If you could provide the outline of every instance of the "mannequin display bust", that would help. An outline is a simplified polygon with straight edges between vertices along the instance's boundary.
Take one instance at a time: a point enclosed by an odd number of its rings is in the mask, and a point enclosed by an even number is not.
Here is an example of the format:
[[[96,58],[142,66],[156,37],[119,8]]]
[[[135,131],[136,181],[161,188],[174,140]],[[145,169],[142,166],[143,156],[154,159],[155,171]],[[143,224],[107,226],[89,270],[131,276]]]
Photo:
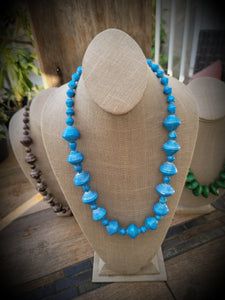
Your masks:
[[[33,154],[38,158],[36,163],[42,174],[42,177],[47,184],[48,189],[52,194],[57,202],[62,205],[66,212],[58,212],[57,215],[62,216],[70,216],[71,212],[66,201],[52,170],[46,154],[42,139],[40,121],[41,113],[45,102],[47,97],[55,90],[52,88],[41,92],[37,97],[33,99],[30,108],[30,127],[31,137],[33,141],[31,146]],[[30,165],[26,163],[25,158],[26,153],[24,147],[20,142],[23,136],[23,114],[25,110],[21,109],[14,115],[10,122],[9,129],[9,134],[11,145],[17,160],[26,177],[30,181],[32,185],[36,188],[36,180],[30,176],[31,170]]]
[[[196,100],[198,106],[199,120],[199,128],[197,140],[192,161],[190,167],[200,184],[204,185],[208,185],[218,178],[219,174],[224,166],[225,158],[225,106],[224,102],[225,88],[225,84],[218,79],[206,77],[203,77],[192,80],[187,86],[191,93],[192,92]],[[210,204],[214,200],[219,197],[209,192],[209,197],[205,198],[202,196],[196,197],[191,190],[184,188],[178,208],[176,212],[183,214],[201,214],[208,213],[214,209]],[[223,189],[219,189],[221,196],[224,191]]]
[[[167,107],[162,85],[147,65],[145,56],[135,41],[124,32],[116,29],[108,29],[97,35],[88,46],[82,62],[83,72],[79,82],[75,98],[76,105],[75,124],[81,133],[81,137],[78,141],[78,149],[85,154],[83,169],[89,170],[92,178],[92,189],[99,193],[98,204],[106,208],[110,218],[119,220],[122,226],[126,226],[130,223],[134,223],[140,226],[147,215],[151,214],[153,204],[159,199],[154,187],[162,181],[159,167],[165,160],[165,155],[160,148],[167,139],[167,132],[162,125],[162,121],[167,115]],[[109,236],[98,222],[93,222],[91,216],[91,210],[81,202],[82,191],[74,186],[73,181],[74,173],[73,169],[66,161],[69,151],[67,144],[61,137],[65,127],[65,104],[67,85],[63,85],[50,94],[43,110],[41,123],[43,139],[50,163],[60,186],[84,234],[96,252],[104,262],[106,269],[118,274],[136,274],[153,260],[161,245],[172,220],[180,197],[191,160],[196,140],[198,125],[197,108],[187,89],[179,86],[175,80],[173,86],[173,93],[176,97],[177,113],[183,124],[178,128],[178,141],[181,146],[181,150],[176,157],[176,165],[179,173],[172,179],[171,183],[176,192],[168,202],[170,213],[161,221],[157,230],[140,235],[134,240],[126,236],[113,235]]]

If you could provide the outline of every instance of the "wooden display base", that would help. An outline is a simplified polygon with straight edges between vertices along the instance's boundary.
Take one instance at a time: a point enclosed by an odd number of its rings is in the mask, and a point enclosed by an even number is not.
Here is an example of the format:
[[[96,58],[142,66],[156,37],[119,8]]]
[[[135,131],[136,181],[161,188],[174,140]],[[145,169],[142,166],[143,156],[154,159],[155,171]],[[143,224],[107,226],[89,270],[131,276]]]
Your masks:
[[[186,215],[193,215],[191,216],[198,215],[207,214],[212,212],[216,209],[210,204],[206,204],[208,205],[203,205],[199,207],[192,207],[194,208],[188,207],[188,208],[184,206],[179,205],[176,210],[176,214]]]
[[[92,282],[124,282],[147,281],[165,281],[168,279],[167,278],[164,261],[161,248],[160,248],[158,252],[151,262],[145,267],[138,272],[137,274],[131,275],[121,275],[109,270],[104,262],[98,255],[95,251],[94,255],[94,262],[93,267]]]

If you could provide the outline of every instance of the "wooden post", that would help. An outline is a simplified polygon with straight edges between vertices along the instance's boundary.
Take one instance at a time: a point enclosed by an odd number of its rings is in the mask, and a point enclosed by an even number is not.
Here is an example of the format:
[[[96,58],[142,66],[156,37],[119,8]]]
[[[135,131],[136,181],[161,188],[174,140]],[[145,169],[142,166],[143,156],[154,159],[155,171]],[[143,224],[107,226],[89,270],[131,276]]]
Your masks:
[[[57,86],[68,81],[75,68],[82,63],[82,58],[87,46],[96,34],[108,28],[118,28],[128,33],[138,42],[146,56],[149,56],[151,44],[152,12],[152,0],[69,0],[65,1],[53,0],[46,1],[42,0],[38,1],[28,1],[28,5],[32,24],[32,28],[44,81],[45,87]]]

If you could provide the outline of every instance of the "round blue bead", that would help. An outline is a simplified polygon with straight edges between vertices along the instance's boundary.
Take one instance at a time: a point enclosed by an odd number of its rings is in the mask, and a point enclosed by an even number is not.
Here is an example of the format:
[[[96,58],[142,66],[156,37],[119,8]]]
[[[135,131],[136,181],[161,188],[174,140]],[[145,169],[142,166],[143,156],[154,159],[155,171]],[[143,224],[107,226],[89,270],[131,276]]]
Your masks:
[[[167,77],[163,77],[160,79],[160,83],[165,86],[168,84],[169,80]]]
[[[68,98],[67,97],[66,102],[67,107],[73,107],[74,103],[74,100],[72,98]]]
[[[171,180],[171,178],[167,176],[164,176],[163,179],[163,183],[169,183]]]
[[[167,202],[167,198],[162,196],[159,198],[159,202],[162,203],[166,203]]]
[[[159,78],[163,77],[164,73],[164,71],[159,69],[158,69],[156,73],[157,77]]]
[[[169,131],[168,138],[171,139],[176,139],[177,137],[177,135],[175,131],[171,131],[170,133]]]
[[[148,217],[145,219],[145,227],[150,230],[156,230],[158,226],[158,222],[155,217],[150,217],[152,216]]]
[[[104,219],[107,213],[106,209],[103,207],[98,207],[92,211],[92,217],[94,221],[99,221],[103,219],[103,217]]]
[[[76,89],[77,87],[77,82],[73,80],[72,80],[68,83],[68,87],[71,89]]]
[[[72,89],[68,89],[66,93],[68,97],[72,97],[76,94],[75,93]]]
[[[78,66],[76,72],[80,77],[81,75],[83,71],[83,70],[82,66]]]
[[[152,63],[150,67],[151,67],[152,71],[155,72],[157,71],[159,67],[158,64],[156,64]]]
[[[95,204],[91,204],[90,207],[91,210],[96,210],[98,206]]]
[[[77,73],[72,74],[72,80],[74,81],[78,81],[80,79],[80,75],[76,72]]]
[[[75,113],[73,108],[70,107],[66,109],[66,115],[71,116],[73,116]]]
[[[79,173],[82,171],[82,164],[77,164],[74,166],[74,170]],[[83,188],[83,187],[82,186],[82,188]]]
[[[75,142],[71,143],[69,143],[70,150],[71,150],[75,151],[77,147],[77,143]]]
[[[169,162],[174,162],[175,160],[175,156],[171,155],[172,156],[167,156],[168,163]]]
[[[156,215],[163,216],[167,215],[169,213],[169,209],[166,203],[156,202],[153,207],[153,210]]]
[[[74,143],[76,139],[78,139],[80,137],[80,133],[77,128],[72,126],[68,126],[64,131],[62,137],[66,140],[71,143]]]
[[[140,231],[138,227],[134,224],[130,224],[127,228],[126,233],[127,231],[127,235],[128,235],[133,239],[134,239],[139,235]]]
[[[140,227],[140,231],[141,233],[145,233],[147,230],[146,225],[145,227],[144,225]]]
[[[174,114],[176,111],[176,107],[174,103],[170,103],[167,108],[167,111],[172,114]]]
[[[173,95],[169,95],[167,98],[167,102],[170,103],[175,101],[175,97]]]
[[[110,221],[109,222],[109,223],[106,227],[106,229],[109,235],[112,235],[118,232],[119,228],[119,224],[117,220],[112,220]]]
[[[90,190],[90,185],[86,184],[85,183],[82,187],[83,191],[86,192]]]
[[[149,67],[151,67],[152,61],[151,59],[147,59],[146,61]]]
[[[118,232],[119,232],[119,234],[123,236],[126,235],[126,229],[124,228],[120,228]]]
[[[66,120],[66,124],[70,126],[72,126],[74,124],[74,120],[70,115]]]
[[[103,226],[107,226],[109,224],[109,220],[106,218],[105,218],[101,221]]]
[[[90,180],[90,176],[89,172],[85,171],[80,172],[82,173],[77,173],[74,178],[74,184],[77,186],[81,186],[87,184]]]
[[[156,216],[155,214],[155,218],[159,221],[164,217],[157,215]]]
[[[168,86],[164,86],[163,91],[164,94],[168,95],[172,93],[172,88]]]

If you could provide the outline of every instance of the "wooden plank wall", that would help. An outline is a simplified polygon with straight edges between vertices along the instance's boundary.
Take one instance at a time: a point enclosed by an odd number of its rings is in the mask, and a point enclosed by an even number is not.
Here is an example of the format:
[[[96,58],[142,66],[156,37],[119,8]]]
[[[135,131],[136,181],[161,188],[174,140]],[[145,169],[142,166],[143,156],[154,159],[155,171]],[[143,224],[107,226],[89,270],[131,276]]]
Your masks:
[[[58,0],[38,1],[28,1],[28,4],[34,37],[38,54],[44,81],[45,87],[57,86],[68,81],[76,66],[81,64],[85,50],[90,42],[96,34],[108,28],[115,28],[122,29],[133,37],[141,47],[146,56],[150,55],[152,19],[152,0],[66,0],[62,1]]]

